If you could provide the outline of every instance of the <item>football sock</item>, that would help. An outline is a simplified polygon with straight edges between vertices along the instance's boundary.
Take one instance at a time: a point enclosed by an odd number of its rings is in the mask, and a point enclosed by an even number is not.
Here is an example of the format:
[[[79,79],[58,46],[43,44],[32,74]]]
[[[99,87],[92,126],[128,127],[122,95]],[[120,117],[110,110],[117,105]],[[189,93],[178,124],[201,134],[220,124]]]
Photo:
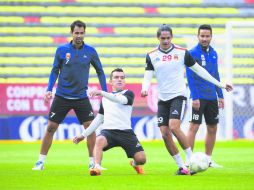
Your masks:
[[[89,157],[89,163],[92,162],[94,162],[94,157]]]
[[[132,166],[135,166],[133,167],[137,166],[137,165],[134,159],[133,158]]]
[[[40,154],[39,157],[38,161],[40,161],[44,163],[47,155]]]
[[[210,164],[211,160],[211,155],[206,155],[209,162]]]
[[[191,147],[188,148],[184,150],[186,157],[187,160],[190,160],[192,153]]]
[[[172,156],[179,168],[187,169],[187,168],[184,163],[180,155],[180,153],[177,154],[173,156]]]

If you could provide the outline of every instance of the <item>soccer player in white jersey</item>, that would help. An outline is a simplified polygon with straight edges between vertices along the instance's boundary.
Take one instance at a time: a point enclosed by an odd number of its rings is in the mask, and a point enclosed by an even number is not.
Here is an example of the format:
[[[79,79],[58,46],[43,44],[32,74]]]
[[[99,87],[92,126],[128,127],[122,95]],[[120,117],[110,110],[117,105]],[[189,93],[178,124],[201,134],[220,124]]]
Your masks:
[[[181,121],[184,111],[185,101],[186,103],[185,91],[186,87],[184,77],[185,67],[188,67],[201,77],[221,88],[225,88],[228,92],[232,90],[232,86],[227,84],[223,84],[211,76],[207,71],[194,61],[187,50],[171,43],[173,36],[172,30],[168,25],[164,24],[159,27],[157,33],[157,37],[160,43],[160,45],[146,55],[146,64],[143,82],[142,85],[141,96],[144,97],[148,95],[148,89],[154,73],[156,77],[158,88],[158,111],[157,115],[158,119],[158,123],[166,148],[175,161],[179,168],[176,173],[178,175],[188,175],[190,173],[187,167],[184,163],[181,157],[178,149],[172,137],[172,132],[181,146],[184,150],[186,155],[186,163],[188,163],[192,153],[190,145],[185,135],[180,128]]]
[[[125,84],[125,75],[122,69],[118,68],[111,72],[110,79],[110,83],[112,86],[113,93],[109,93],[99,90],[95,90],[89,93],[91,97],[98,96],[102,96],[102,103],[99,112],[96,117],[88,128],[80,135],[74,138],[73,142],[77,144],[78,143],[88,136],[94,131],[102,124],[100,133],[96,140],[94,151],[95,167],[92,169],[90,169],[90,175],[94,176],[101,175],[101,169],[102,171],[101,163],[103,151],[119,146],[123,148],[127,154],[128,158],[133,158],[130,162],[131,166],[135,169],[138,174],[143,174],[144,172],[142,166],[146,161],[146,157],[143,149],[139,141],[136,136],[131,127],[131,119],[132,107],[134,100],[134,93],[129,90],[124,90]]]

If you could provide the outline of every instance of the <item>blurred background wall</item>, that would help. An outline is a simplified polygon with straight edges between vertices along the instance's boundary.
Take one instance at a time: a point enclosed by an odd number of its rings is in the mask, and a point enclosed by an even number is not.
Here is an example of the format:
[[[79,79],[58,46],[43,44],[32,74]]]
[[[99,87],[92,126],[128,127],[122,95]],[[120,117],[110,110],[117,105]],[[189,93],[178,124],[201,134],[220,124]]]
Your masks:
[[[232,83],[234,87],[234,92],[229,94],[224,92],[226,101],[226,108],[220,112],[220,125],[218,133],[218,140],[245,138],[254,139],[254,37],[253,33],[254,21],[254,0],[191,0],[187,1],[179,0],[175,1],[171,0],[128,0],[124,1],[114,0],[91,1],[87,0],[47,0],[43,1],[29,0],[0,0],[0,139],[21,139],[25,141],[32,141],[42,138],[47,122],[47,117],[49,106],[44,104],[43,97],[47,86],[48,78],[52,65],[55,51],[57,46],[70,41],[70,30],[69,25],[78,18],[87,24],[85,42],[95,47],[101,59],[107,79],[112,70],[117,67],[123,68],[127,76],[128,89],[133,90],[136,94],[132,122],[132,127],[140,139],[156,139],[161,138],[156,122],[157,100],[157,94],[156,81],[154,80],[149,92],[148,98],[140,98],[140,91],[144,70],[146,53],[158,45],[156,34],[157,28],[164,23],[169,24],[173,29],[174,38],[172,42],[183,47],[190,49],[197,43],[197,28],[202,24],[210,24],[213,28],[213,45],[219,54],[219,70],[222,81]],[[77,134],[81,133],[82,129],[72,111],[56,133],[55,138],[61,140],[71,138]],[[91,68],[89,89],[99,88],[98,82],[95,70]],[[100,99],[91,99],[94,110],[98,111]],[[188,126],[188,108],[182,126],[185,131]],[[205,127],[198,134],[198,139],[203,139]]]

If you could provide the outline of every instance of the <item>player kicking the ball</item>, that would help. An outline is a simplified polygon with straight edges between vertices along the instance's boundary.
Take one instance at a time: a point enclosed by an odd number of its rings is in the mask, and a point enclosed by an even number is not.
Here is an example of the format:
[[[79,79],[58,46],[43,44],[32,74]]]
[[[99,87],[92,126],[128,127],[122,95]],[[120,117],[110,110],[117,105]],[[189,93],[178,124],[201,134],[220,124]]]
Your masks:
[[[95,167],[90,170],[90,175],[94,176],[101,175],[102,168],[100,164],[101,164],[103,152],[112,148],[119,146],[123,148],[127,154],[128,158],[133,158],[130,162],[131,166],[135,169],[138,174],[144,174],[142,166],[146,161],[146,157],[143,149],[139,141],[136,136],[131,127],[131,119],[132,107],[134,100],[134,95],[132,91],[128,90],[124,90],[125,84],[125,75],[122,69],[117,68],[112,71],[110,77],[110,83],[112,86],[113,93],[109,93],[99,90],[95,90],[89,93],[91,97],[98,96],[102,96],[102,103],[99,112],[96,117],[88,128],[80,135],[74,138],[73,142],[77,144],[85,138],[91,134],[102,124],[100,133],[96,140],[94,151]]]

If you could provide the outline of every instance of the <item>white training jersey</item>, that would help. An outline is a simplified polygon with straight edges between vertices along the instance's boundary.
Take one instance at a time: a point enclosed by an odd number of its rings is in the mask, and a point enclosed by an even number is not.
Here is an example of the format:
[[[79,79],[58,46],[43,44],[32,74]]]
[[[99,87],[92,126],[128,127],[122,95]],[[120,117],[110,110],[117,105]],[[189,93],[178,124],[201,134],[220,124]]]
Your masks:
[[[158,93],[159,99],[164,101],[172,99],[178,96],[184,96],[185,94],[186,86],[184,78],[185,66],[194,66],[195,62],[186,49],[177,46],[172,44],[171,48],[166,52],[162,50],[158,47],[152,51],[147,54],[146,59],[146,70],[153,70],[158,84]]]
[[[122,104],[114,102],[104,97],[102,99],[102,103],[100,107],[99,113],[104,115],[104,121],[100,128],[101,130],[106,129],[114,129],[123,130],[132,129],[131,126],[131,121],[132,107],[134,100],[134,94],[132,91],[128,90],[124,90],[114,93],[112,93],[116,96],[120,95],[124,95],[128,100],[127,104]]]

